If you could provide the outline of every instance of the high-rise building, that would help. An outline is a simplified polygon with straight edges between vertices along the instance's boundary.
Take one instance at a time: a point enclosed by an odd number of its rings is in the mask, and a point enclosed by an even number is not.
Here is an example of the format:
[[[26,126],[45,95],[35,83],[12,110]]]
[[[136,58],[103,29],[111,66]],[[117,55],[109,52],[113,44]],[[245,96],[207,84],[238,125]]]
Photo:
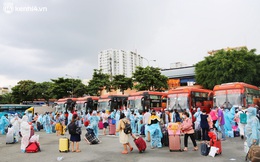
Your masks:
[[[131,77],[133,72],[135,72],[135,68],[138,66],[143,66],[143,57],[136,53],[131,51],[118,50],[114,49],[107,49],[109,50],[104,50],[99,53],[98,58],[98,67],[100,70],[101,68],[103,73],[113,76],[121,74],[126,76],[127,77]]]

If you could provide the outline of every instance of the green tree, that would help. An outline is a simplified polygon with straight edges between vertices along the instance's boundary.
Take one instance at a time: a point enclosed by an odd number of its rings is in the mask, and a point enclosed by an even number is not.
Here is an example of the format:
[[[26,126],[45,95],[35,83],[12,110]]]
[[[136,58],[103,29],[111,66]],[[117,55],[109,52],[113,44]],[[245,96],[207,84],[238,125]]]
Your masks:
[[[53,96],[57,99],[67,97],[77,97],[81,96],[86,93],[86,89],[84,84],[79,79],[65,78],[61,77],[63,78],[53,79],[50,80],[53,82],[52,90]]]
[[[246,48],[239,50],[230,50],[226,51],[222,50],[219,51],[215,54],[211,56],[206,57],[203,61],[198,62],[195,66],[195,78],[197,83],[201,85],[205,88],[213,89],[215,85],[224,83],[233,82],[243,82],[255,85],[260,87],[260,55],[257,55],[255,49],[249,50]]]
[[[162,91],[169,88],[168,87],[167,81],[168,79],[166,76],[162,75],[159,68],[156,68],[148,66],[144,68],[142,67],[137,67],[135,72],[133,73],[133,77],[132,77],[134,82],[138,82],[137,83],[134,87],[135,88],[139,91],[143,90]]]
[[[110,77],[110,75],[102,73],[102,70],[100,70],[94,69],[94,72],[92,78],[89,82],[88,86],[87,87],[87,91],[89,95],[98,96],[100,95],[100,91],[104,89],[105,88],[108,90],[106,91],[110,91],[111,84],[109,79]]]
[[[112,79],[111,85],[116,89],[120,89],[120,90],[122,93],[123,94],[125,93],[123,92],[129,88],[133,89],[132,88],[133,86],[133,82],[132,78],[128,78],[124,76],[126,75],[115,75],[117,76],[113,76],[113,81]]]
[[[11,93],[5,93],[7,94],[0,95],[0,104],[9,104],[14,103],[14,98]]]
[[[33,101],[35,96],[32,95],[34,94],[30,91],[33,89],[31,89],[35,84],[35,82],[31,80],[21,80],[21,82],[20,80],[16,86],[12,88],[12,95],[14,98],[14,102],[17,103],[25,101]]]

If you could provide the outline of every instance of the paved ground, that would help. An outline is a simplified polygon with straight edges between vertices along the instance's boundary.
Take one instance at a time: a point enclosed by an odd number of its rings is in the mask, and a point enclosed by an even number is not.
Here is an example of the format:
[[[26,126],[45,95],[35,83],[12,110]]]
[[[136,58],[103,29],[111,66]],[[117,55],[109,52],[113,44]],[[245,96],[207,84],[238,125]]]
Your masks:
[[[61,136],[57,137],[56,134],[47,134],[42,131],[35,133],[40,135],[40,143],[42,151],[37,153],[20,153],[20,142],[17,144],[5,144],[5,136],[0,134],[0,162],[20,162],[18,161],[27,162],[52,162],[57,161],[57,157],[64,157],[61,161],[66,162],[90,162],[101,162],[105,161],[118,162],[159,162],[161,161],[166,162],[170,161],[179,162],[198,162],[202,161],[219,162],[229,162],[227,161],[243,162],[244,160],[245,154],[243,150],[243,141],[239,138],[230,138],[223,142],[222,141],[223,148],[223,152],[221,155],[214,157],[209,157],[201,156],[199,151],[192,151],[192,145],[189,139],[189,152],[169,152],[168,147],[164,147],[159,149],[151,149],[148,147],[145,153],[140,154],[132,140],[131,142],[134,147],[134,151],[126,155],[123,155],[120,153],[123,147],[119,142],[118,137],[112,136],[100,136],[102,143],[97,145],[88,145],[83,139],[80,143],[80,148],[82,152],[78,153],[71,152],[67,153],[60,153],[58,150],[58,141]],[[183,145],[183,136],[182,138],[182,147]],[[83,130],[83,134],[86,132]],[[149,143],[146,144],[149,146]]]

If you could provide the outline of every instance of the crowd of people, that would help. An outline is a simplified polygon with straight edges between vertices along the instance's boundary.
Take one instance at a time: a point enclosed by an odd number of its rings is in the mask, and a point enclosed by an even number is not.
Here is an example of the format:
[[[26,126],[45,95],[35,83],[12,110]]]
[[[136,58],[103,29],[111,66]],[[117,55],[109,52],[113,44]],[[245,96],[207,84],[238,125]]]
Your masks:
[[[47,112],[44,114],[39,114],[35,113],[33,116],[29,114],[25,114],[21,117],[16,114],[7,116],[7,114],[1,117],[0,122],[0,130],[1,134],[5,134],[8,127],[13,128],[15,140],[15,142],[19,142],[19,138],[21,135],[21,151],[25,153],[25,148],[28,144],[32,131],[39,131],[42,129],[47,133],[56,133],[57,136],[62,135],[70,123],[74,123],[81,129],[84,127],[93,129],[95,136],[99,139],[99,130],[102,124],[103,135],[107,135],[107,132],[112,120],[116,126],[116,136],[119,136],[119,141],[123,146],[124,150],[121,153],[126,154],[134,149],[129,142],[130,136],[132,135],[124,133],[125,123],[130,123],[132,130],[132,134],[137,135],[144,135],[146,141],[150,143],[150,148],[159,148],[163,146],[162,141],[163,133],[163,129],[168,127],[170,123],[178,123],[180,127],[181,132],[184,136],[184,151],[188,151],[188,138],[189,136],[194,146],[193,151],[199,150],[198,149],[196,138],[198,130],[202,132],[201,137],[202,141],[209,141],[208,131],[220,131],[222,135],[221,141],[225,141],[227,137],[233,137],[234,131],[239,131],[242,140],[245,138],[249,147],[254,144],[259,145],[260,131],[259,116],[260,112],[258,107],[239,107],[237,110],[234,106],[230,109],[226,109],[219,107],[213,107],[208,113],[205,109],[201,110],[198,106],[197,108],[187,109],[183,112],[178,112],[177,110],[167,109],[162,109],[161,111],[157,112],[153,110],[147,110],[143,112],[136,110],[131,111],[130,109],[120,110],[114,110],[111,112],[103,110],[101,111],[90,111],[86,114],[76,111],[64,113],[58,112]],[[79,143],[81,140],[80,132],[79,135],[71,135],[70,138],[72,152],[80,152]]]

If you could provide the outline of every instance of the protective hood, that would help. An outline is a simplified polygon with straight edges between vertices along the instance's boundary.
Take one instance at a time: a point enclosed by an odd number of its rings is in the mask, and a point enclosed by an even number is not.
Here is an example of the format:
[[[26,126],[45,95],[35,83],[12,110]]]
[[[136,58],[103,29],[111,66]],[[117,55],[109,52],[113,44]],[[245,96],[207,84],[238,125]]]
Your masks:
[[[254,116],[256,116],[257,112],[256,108],[252,107],[250,107],[247,109],[248,115],[249,117]]]
[[[22,121],[28,122],[28,116],[24,115],[22,118]]]

